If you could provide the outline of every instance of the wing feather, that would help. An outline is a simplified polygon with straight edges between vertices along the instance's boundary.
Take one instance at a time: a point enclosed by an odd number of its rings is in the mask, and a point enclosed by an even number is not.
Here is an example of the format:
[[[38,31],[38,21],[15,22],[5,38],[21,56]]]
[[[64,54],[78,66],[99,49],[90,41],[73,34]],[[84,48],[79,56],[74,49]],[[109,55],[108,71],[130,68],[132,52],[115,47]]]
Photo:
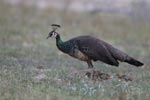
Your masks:
[[[81,37],[77,37],[70,40],[70,41],[74,41],[78,47],[81,52],[82,52],[90,58],[95,61],[98,60],[99,60],[105,63],[112,65],[118,66],[119,64],[117,60],[117,59],[114,58],[111,53],[108,49],[108,48],[104,42],[94,37],[90,36],[79,36]]]

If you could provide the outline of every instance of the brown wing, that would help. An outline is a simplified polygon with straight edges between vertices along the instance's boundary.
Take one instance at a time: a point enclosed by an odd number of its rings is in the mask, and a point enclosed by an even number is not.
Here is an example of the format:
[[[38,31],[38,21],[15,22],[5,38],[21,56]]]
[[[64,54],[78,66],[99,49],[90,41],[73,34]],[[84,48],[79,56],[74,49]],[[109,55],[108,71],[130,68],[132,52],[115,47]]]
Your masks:
[[[132,57],[129,56],[125,53],[109,44],[101,40],[91,36],[81,36],[74,38],[69,41],[73,41],[78,46],[79,50],[89,57],[90,58],[94,60],[95,61],[99,60],[108,64],[117,66],[119,65],[118,60],[124,62],[126,62],[133,65],[138,66],[142,66],[143,64],[143,63],[137,60]]]
[[[119,64],[117,60],[117,59],[114,58],[111,53],[108,49],[104,42],[100,40],[90,36],[79,36],[81,37],[77,37],[70,40],[73,41],[74,41],[78,47],[81,52],[82,52],[90,58],[95,61],[99,60],[105,63],[112,65],[118,66]]]

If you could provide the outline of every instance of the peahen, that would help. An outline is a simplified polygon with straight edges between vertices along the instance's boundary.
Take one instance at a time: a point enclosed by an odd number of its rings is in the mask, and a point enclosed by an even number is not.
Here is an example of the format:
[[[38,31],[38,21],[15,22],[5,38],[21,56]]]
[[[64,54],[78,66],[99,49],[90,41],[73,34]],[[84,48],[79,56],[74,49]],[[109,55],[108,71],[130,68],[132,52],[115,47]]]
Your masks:
[[[52,37],[56,38],[56,44],[58,49],[67,54],[82,61],[83,61],[87,62],[88,66],[89,69],[93,69],[93,66],[92,61],[101,61],[107,64],[115,66],[119,66],[119,62],[118,61],[124,62],[128,63],[137,67],[144,65],[143,63],[137,60],[123,52],[116,48],[115,48],[111,45],[99,39],[92,36],[79,36],[71,39],[67,41],[62,41],[60,36],[59,33],[56,32],[56,29],[61,27],[61,26],[56,24],[52,24],[53,29],[49,34],[47,38]]]

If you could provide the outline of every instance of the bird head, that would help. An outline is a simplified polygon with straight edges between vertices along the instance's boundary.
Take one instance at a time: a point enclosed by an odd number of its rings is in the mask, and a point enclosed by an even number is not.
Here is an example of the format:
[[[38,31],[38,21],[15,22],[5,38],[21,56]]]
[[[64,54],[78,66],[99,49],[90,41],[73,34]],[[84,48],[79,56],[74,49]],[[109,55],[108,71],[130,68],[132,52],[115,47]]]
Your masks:
[[[56,31],[57,29],[61,27],[62,26],[55,24],[53,24],[51,25],[53,30],[50,32],[49,33],[47,39],[50,37],[52,37],[56,38],[58,34]]]

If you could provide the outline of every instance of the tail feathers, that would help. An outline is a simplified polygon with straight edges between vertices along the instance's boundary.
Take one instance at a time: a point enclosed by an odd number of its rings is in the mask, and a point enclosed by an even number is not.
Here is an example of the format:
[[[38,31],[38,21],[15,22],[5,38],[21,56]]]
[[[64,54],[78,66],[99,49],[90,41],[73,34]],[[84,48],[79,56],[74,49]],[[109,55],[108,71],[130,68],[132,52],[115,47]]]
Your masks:
[[[143,63],[131,57],[130,57],[124,61],[132,65],[134,65],[138,67],[140,67],[144,65]]]

